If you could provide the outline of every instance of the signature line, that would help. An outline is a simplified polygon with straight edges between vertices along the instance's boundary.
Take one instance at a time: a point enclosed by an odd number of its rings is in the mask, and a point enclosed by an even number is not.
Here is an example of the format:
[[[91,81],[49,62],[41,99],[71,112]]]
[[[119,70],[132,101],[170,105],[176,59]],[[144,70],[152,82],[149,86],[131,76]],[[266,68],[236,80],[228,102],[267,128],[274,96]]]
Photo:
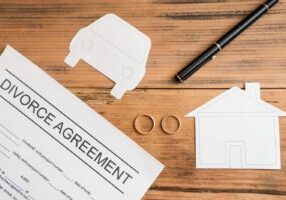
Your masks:
[[[8,136],[4,133],[1,131],[0,132],[2,135],[3,135],[9,140],[17,146],[19,146],[19,144],[18,144]]]
[[[0,122],[0,127],[2,127],[4,129],[13,136],[17,139],[19,140],[19,137],[18,137],[14,134],[2,124]]]

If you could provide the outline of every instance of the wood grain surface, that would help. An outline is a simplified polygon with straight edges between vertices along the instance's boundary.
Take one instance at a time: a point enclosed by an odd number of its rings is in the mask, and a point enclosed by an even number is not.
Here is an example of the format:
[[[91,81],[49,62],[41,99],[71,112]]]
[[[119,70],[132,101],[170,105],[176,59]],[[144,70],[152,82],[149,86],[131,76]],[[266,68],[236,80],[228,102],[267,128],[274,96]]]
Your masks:
[[[183,84],[174,83],[173,77],[181,68],[230,28],[264,1],[260,0],[44,0],[0,0],[0,45],[1,51],[8,43],[33,61],[49,74],[110,121],[162,162],[166,165],[166,169],[145,196],[144,200],[187,200],[191,199],[210,200],[244,200],[257,199],[261,200],[278,199],[286,199],[286,119],[280,118],[282,164],[283,170],[223,170],[195,169],[194,120],[181,117],[190,111],[234,85],[241,87],[248,81],[260,81],[262,86],[262,99],[286,111],[286,0],[282,0],[267,14],[245,32],[208,64]],[[115,13],[122,17],[152,38],[152,47],[148,63],[146,76],[137,89],[126,94],[122,100],[116,100],[108,94],[113,83],[84,62],[80,62],[74,69],[69,68],[63,61],[68,52],[69,42],[76,32],[106,13]],[[156,126],[152,134],[147,136],[142,136],[136,133],[133,126],[134,118],[140,114],[149,114],[155,117]],[[172,136],[164,134],[160,127],[160,120],[168,114],[178,116],[183,124],[178,134]],[[149,122],[142,120],[142,128],[149,129]]]

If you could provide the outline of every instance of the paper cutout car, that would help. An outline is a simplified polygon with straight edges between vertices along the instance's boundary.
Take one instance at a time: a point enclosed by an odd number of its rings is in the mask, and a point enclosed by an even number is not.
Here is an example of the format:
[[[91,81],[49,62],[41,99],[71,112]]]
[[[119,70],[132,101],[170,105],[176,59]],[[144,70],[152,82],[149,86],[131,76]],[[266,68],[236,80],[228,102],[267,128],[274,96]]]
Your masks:
[[[195,117],[196,135],[196,168],[237,168],[260,169],[281,169],[280,158],[279,116],[286,116],[285,112],[267,103],[260,99],[260,88],[258,83],[247,83],[245,91],[237,87],[234,87],[221,94],[185,116],[187,117]]]
[[[115,82],[115,85],[111,91],[111,95],[119,99],[123,96],[126,91],[134,89],[144,77],[146,70],[145,69],[151,45],[151,40],[144,34],[119,17],[113,14],[107,14],[88,26],[80,30],[74,37],[71,42],[69,47],[70,51],[69,55],[66,57],[65,62],[72,67],[76,65],[80,59],[85,61],[110,79]]]

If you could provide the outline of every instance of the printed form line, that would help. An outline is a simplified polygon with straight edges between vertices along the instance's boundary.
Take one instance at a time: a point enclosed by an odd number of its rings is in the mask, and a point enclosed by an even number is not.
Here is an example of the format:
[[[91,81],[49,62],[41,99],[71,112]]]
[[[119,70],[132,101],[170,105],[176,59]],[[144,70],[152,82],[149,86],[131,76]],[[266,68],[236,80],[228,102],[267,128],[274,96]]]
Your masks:
[[[8,159],[10,159],[10,157],[0,150],[0,154],[7,158]]]
[[[14,136],[15,139],[19,140],[19,137],[18,137],[7,128],[2,124],[0,122],[0,127],[1,127],[13,136]]]
[[[13,181],[9,178],[6,176],[4,177],[13,184],[16,188],[22,192],[24,192],[24,190]]]
[[[17,146],[19,146],[19,144],[12,139],[3,132],[0,130],[0,134],[4,135],[7,139]]]
[[[71,182],[73,182],[73,180],[69,178],[69,177],[64,174],[62,174],[64,178],[65,178]]]
[[[6,147],[0,143],[0,146],[9,153],[10,153],[10,150]]]
[[[27,87],[44,100],[51,106],[59,112],[76,125],[83,131],[95,140],[115,156],[129,167],[135,172],[138,174],[139,174],[139,171],[132,166],[128,163],[122,158],[114,152],[108,147],[98,139],[93,136],[92,134],[87,131],[77,123],[69,117],[54,105],[41,95],[32,88],[22,80],[10,71],[11,70],[5,69],[7,72],[23,84]]]
[[[52,188],[58,192],[61,191],[59,189],[54,186],[50,183],[49,184]]]
[[[1,98],[23,115],[32,122],[43,131],[49,135],[51,137],[58,143],[71,153],[80,160],[92,170],[95,172],[111,185],[121,193],[124,194],[124,192],[116,186],[101,174],[96,170],[93,168],[81,158],[74,153],[68,148],[65,146],[60,142],[52,135],[38,124],[28,116],[20,110],[6,99],[1,95],[0,94],[0,98]]]
[[[14,186],[15,187],[23,193],[25,193],[23,189],[17,184],[9,178],[6,176],[5,175],[6,180],[8,180],[12,186],[13,184]],[[29,198],[34,200],[34,199],[31,195],[27,194],[27,195]]]

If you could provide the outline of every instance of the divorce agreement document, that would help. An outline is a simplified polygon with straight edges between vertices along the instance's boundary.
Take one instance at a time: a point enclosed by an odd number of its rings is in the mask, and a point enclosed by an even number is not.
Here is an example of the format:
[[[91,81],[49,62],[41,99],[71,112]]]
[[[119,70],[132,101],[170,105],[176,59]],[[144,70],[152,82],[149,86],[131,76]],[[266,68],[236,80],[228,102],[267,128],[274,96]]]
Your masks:
[[[140,200],[163,169],[163,165],[146,152],[100,115],[63,87],[34,64],[8,45],[0,57],[0,200]]]

